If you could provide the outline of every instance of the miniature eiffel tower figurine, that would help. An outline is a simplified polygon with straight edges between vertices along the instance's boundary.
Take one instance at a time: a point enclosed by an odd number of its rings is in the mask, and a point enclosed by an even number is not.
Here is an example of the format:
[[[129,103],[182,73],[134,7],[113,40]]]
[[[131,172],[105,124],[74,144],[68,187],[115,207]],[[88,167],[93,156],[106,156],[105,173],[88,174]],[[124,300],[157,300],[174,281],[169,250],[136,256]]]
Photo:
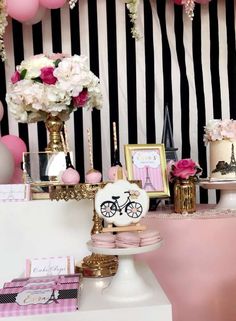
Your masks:
[[[164,122],[162,136],[162,143],[165,145],[166,157],[167,162],[171,160],[177,161],[177,155],[176,150],[177,152],[178,148],[175,148],[174,145],[172,129],[170,119],[168,107],[168,105],[165,106],[164,117]]]
[[[146,179],[144,185],[143,189],[144,187],[145,191],[148,186],[151,190],[153,190],[154,192],[155,188],[153,186],[150,178],[148,168],[149,168],[147,165],[146,170]]]

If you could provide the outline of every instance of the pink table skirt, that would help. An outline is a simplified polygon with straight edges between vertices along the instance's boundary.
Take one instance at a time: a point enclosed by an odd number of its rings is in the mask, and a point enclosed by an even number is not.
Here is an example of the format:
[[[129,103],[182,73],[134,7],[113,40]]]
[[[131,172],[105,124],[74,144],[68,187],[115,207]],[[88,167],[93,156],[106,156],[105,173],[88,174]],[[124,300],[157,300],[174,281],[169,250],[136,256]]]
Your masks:
[[[152,269],[172,304],[173,310],[173,321],[236,321],[236,315],[236,213],[218,213],[210,212],[205,215],[196,215],[185,217],[169,215],[153,213],[143,218],[143,223],[152,229],[154,228],[159,230],[164,240],[163,246],[159,249],[155,251],[137,256],[137,259],[142,259],[146,261]]]

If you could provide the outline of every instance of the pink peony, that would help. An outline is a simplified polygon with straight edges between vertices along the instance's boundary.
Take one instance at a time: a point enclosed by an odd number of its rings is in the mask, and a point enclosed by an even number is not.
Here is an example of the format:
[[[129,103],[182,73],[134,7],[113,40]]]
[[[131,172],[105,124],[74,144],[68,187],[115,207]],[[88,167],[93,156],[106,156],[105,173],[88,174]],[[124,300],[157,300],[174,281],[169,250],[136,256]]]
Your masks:
[[[42,79],[43,83],[50,84],[48,85],[53,85],[57,82],[57,78],[53,75],[54,69],[53,67],[44,67],[40,69],[42,70],[41,71],[40,78]]]
[[[20,73],[17,71],[15,71],[11,77],[11,81],[13,85],[14,84],[17,83],[20,79]]]
[[[172,168],[172,176],[182,179],[187,179],[192,176],[192,177],[196,175],[197,172],[196,163],[190,159],[182,159],[175,163]]]
[[[83,89],[77,97],[73,97],[73,103],[75,107],[83,107],[86,103],[88,100],[88,93],[87,89]]]

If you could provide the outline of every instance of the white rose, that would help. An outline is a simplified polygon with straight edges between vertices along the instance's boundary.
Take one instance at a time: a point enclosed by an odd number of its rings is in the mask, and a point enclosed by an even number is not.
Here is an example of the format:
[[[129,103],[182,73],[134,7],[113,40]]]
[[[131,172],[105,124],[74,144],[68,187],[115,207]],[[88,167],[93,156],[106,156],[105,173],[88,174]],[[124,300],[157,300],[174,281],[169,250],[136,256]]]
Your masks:
[[[38,55],[31,57],[21,62],[20,66],[17,66],[17,69],[20,74],[25,68],[27,71],[25,78],[26,79],[30,79],[34,78],[39,77],[41,73],[41,69],[44,67],[54,67],[54,65],[53,60],[52,60],[48,58],[44,55]]]

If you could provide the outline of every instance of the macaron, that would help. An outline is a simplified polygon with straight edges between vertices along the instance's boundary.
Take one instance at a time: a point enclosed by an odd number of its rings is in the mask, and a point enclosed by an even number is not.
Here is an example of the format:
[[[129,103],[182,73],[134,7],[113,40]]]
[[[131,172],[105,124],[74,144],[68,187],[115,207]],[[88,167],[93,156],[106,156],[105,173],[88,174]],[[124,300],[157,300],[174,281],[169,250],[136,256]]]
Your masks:
[[[114,235],[110,233],[101,233],[97,234],[94,234],[91,236],[92,244],[95,247],[111,248],[115,248],[116,244],[115,243],[115,239],[116,239],[115,235]]]
[[[155,230],[146,230],[142,232],[140,232],[140,246],[145,246],[157,243],[158,242],[162,239],[161,238],[159,231]]]
[[[134,232],[119,232],[121,233],[117,233],[116,238],[116,247],[119,248],[126,248],[135,247],[139,247],[140,242],[140,238],[138,233]]]

